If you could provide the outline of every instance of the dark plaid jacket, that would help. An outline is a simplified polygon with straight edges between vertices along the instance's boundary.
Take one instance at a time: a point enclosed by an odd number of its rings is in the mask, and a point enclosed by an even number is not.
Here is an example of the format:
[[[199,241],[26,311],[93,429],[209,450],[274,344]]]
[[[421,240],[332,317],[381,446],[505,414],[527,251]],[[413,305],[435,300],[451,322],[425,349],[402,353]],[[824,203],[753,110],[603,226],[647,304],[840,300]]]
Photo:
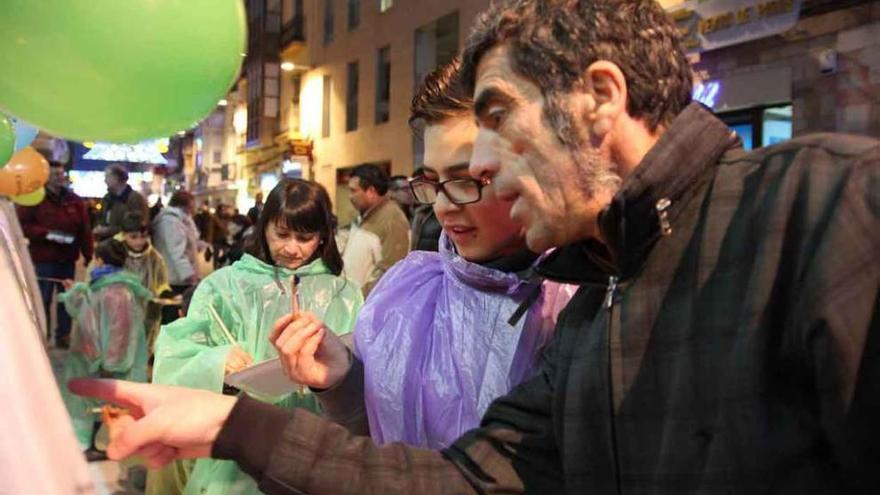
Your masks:
[[[723,123],[694,103],[674,121],[599,219],[606,248],[589,241],[563,249],[545,265],[544,273],[584,285],[562,314],[541,375],[494,402],[481,425],[442,453],[391,445],[380,448],[304,411],[285,413],[243,399],[234,410],[215,447],[215,455],[238,460],[267,493],[393,493],[426,495],[444,493],[628,494],[733,493],[870,493],[880,485],[880,313],[877,306],[880,275],[880,143],[868,138],[819,134],[746,154]]]

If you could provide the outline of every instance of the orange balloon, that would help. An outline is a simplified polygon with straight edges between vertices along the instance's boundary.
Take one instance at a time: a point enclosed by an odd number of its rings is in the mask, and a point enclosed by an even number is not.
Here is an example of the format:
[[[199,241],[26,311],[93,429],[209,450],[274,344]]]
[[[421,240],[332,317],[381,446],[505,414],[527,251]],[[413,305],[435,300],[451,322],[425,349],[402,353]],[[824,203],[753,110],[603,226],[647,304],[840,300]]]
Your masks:
[[[44,156],[31,147],[25,147],[13,155],[6,166],[0,170],[0,194],[14,197],[32,193],[45,185],[49,176],[49,165]]]

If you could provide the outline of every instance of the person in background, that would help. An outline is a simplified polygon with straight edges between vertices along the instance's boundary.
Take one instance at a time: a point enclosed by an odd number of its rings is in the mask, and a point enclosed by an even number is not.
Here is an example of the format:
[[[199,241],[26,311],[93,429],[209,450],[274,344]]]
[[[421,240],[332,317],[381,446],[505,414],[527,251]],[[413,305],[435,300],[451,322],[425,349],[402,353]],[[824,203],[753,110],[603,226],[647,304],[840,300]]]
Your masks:
[[[163,201],[161,197],[158,197],[155,203],[149,210],[149,218],[150,222],[155,219],[158,214],[164,207]]]
[[[360,287],[365,297],[388,269],[395,263],[405,257],[409,250],[409,226],[406,217],[394,201],[387,197],[389,177],[382,169],[373,164],[364,164],[355,168],[348,182],[351,202],[359,213],[358,218],[352,223],[342,256],[345,262],[346,275]]]
[[[251,225],[255,225],[257,222],[264,206],[263,203],[263,192],[257,192],[255,198],[255,203],[253,207],[248,210],[247,215]]]
[[[147,349],[144,324],[146,304],[153,294],[141,284],[138,276],[124,269],[127,249],[123,243],[114,239],[106,239],[95,247],[95,266],[89,274],[90,283],[75,283],[68,279],[64,283],[67,290],[59,297],[76,323],[69,354],[64,362],[62,383],[71,378],[88,376],[95,377],[116,378],[139,382],[147,382]],[[76,436],[90,461],[104,458],[103,454],[95,449],[94,440],[96,415],[91,411],[102,404],[69,393],[64,387],[62,394],[72,420]]]
[[[193,217],[195,225],[197,226],[201,240],[209,244],[213,244],[213,231],[212,216],[210,211],[210,207],[207,201],[204,201],[198,211]]]
[[[416,204],[409,184],[409,180],[406,176],[400,175],[389,177],[389,189],[388,196],[399,206],[406,216],[408,221],[412,221],[413,211],[415,204]]]
[[[228,225],[230,248],[227,257],[228,263],[233,263],[241,258],[244,252],[245,237],[251,225],[249,218],[245,215],[241,214],[237,208],[232,209],[232,215]]]
[[[47,322],[51,311],[53,295],[61,286],[58,280],[73,279],[77,260],[82,255],[86,266],[90,262],[93,254],[94,246],[87,203],[69,189],[65,167],[60,163],[52,161],[50,165],[50,174],[45,188],[47,197],[37,206],[16,206],[17,214],[23,231],[29,242],[29,251],[35,267]],[[56,327],[54,331],[55,345],[61,348],[68,348],[71,323],[70,317],[62,305],[58,305],[56,312]]]
[[[181,294],[198,281],[196,258],[198,254],[199,240],[199,233],[191,216],[193,212],[195,201],[191,193],[184,191],[176,191],[170,198],[168,207],[164,208],[152,223],[153,233],[153,243],[155,247],[164,258],[168,273],[168,279],[173,295]],[[163,311],[163,323],[167,323],[176,319],[176,310],[172,307],[165,307]]]
[[[297,179],[284,179],[269,194],[246,254],[237,262],[214,272],[199,283],[186,317],[163,327],[157,340],[153,380],[157,383],[180,385],[219,392],[223,390],[225,377],[252,364],[276,357],[277,353],[267,339],[275,320],[292,311],[292,300],[297,299],[302,309],[320,315],[332,332],[342,335],[350,333],[363,300],[357,287],[342,276],[342,259],[335,244],[333,216],[329,197],[323,187],[314,182]],[[233,463],[205,460],[197,462],[184,492],[188,495],[231,495],[259,493],[254,482]],[[301,406],[317,412],[317,402],[312,394],[291,393],[277,396],[254,395],[259,400],[288,407]],[[296,284],[296,296],[291,290]]]
[[[139,276],[142,285],[152,292],[153,298],[158,298],[165,295],[173,294],[168,278],[167,268],[163,256],[151,245],[148,222],[137,212],[128,212],[122,220],[122,239],[127,249],[127,255],[125,269]],[[147,332],[148,349],[152,350],[161,323],[162,307],[154,302],[147,305],[145,325]]]
[[[574,293],[577,287],[542,280],[533,270],[542,258],[526,248],[522,224],[509,219],[511,202],[498,198],[491,184],[468,176],[468,166],[477,130],[473,119],[471,98],[457,80],[460,63],[456,60],[428,75],[411,103],[411,121],[414,131],[425,135],[425,177],[411,182],[415,200],[433,207],[443,226],[439,253],[419,251],[410,254],[391,268],[373,290],[358,319],[354,332],[356,357],[352,357],[342,341],[326,331],[318,347],[296,332],[313,319],[302,315],[285,330],[273,334],[279,354],[284,357],[291,380],[325,390],[318,395],[324,412],[357,434],[369,433],[378,444],[401,442],[418,447],[445,448],[466,431],[475,428],[490,403],[536,373],[540,355],[551,338],[558,314]]]
[[[411,223],[411,251],[438,251],[439,247],[439,239],[441,234],[442,228],[434,212],[433,206],[428,204],[420,204],[416,203]],[[423,167],[419,167],[413,172],[412,180],[421,179],[425,177],[425,172]]]
[[[230,233],[230,227],[235,227],[232,224],[233,213],[231,207],[219,201],[215,206],[215,211],[211,218],[212,241],[212,245],[215,254],[214,265],[218,268],[229,264],[228,256],[232,246],[232,241]]]
[[[122,219],[127,212],[134,211],[141,213],[145,219],[149,217],[149,207],[145,198],[128,184],[129,176],[128,172],[122,164],[112,164],[105,169],[105,181],[108,191],[101,202],[101,208],[98,225],[94,229],[93,233],[98,241],[113,237],[120,232]]]

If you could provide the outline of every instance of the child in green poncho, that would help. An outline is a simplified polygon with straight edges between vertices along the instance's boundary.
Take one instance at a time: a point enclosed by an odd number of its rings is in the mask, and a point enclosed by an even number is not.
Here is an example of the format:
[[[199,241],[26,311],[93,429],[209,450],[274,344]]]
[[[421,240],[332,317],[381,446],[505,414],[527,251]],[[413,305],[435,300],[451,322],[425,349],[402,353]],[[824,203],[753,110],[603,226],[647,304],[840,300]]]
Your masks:
[[[243,258],[231,266],[216,271],[199,283],[186,317],[163,327],[155,345],[154,382],[198,388],[221,392],[225,376],[255,363],[278,357],[268,338],[275,321],[292,310],[291,283],[297,278],[301,309],[317,313],[338,336],[351,332],[363,299],[357,287],[341,276],[342,261],[334,239],[335,222],[327,193],[318,183],[295,179],[285,179],[276,186],[268,197]],[[256,483],[232,462],[202,459],[197,462],[184,490],[184,494],[259,494]],[[317,402],[311,395],[288,394],[280,397],[256,397],[261,400],[290,407],[298,406],[317,411]],[[160,493],[151,484],[153,478],[148,478],[148,492]],[[174,493],[174,487],[168,486],[161,493]]]
[[[66,281],[64,286],[69,289],[59,297],[76,324],[69,353],[63,368],[63,383],[73,377],[107,377],[146,382],[147,362],[147,348],[144,329],[145,307],[152,294],[149,290],[142,286],[137,276],[123,269],[126,259],[126,247],[118,241],[110,239],[99,243],[95,250],[96,267],[91,271],[89,284]],[[90,410],[100,405],[96,402],[67,392],[66,387],[62,387],[64,400],[72,419],[76,435],[81,445],[91,457],[97,457],[94,447],[95,416]]]

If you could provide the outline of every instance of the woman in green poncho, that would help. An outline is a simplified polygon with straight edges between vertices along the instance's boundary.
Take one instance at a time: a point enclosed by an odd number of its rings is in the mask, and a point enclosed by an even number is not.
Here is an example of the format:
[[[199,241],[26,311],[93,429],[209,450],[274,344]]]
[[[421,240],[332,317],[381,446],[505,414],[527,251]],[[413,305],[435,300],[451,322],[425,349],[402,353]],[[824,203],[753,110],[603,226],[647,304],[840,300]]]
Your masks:
[[[122,243],[111,239],[99,243],[95,251],[95,267],[90,274],[90,282],[74,284],[68,280],[64,285],[70,288],[59,297],[76,324],[69,353],[63,368],[63,384],[73,377],[109,377],[144,382],[147,374],[147,349],[144,325],[146,305],[152,295],[148,289],[142,286],[138,276],[123,269],[126,259],[126,249]],[[62,386],[62,394],[71,417],[77,438],[90,458],[100,458],[93,445],[94,422],[98,418],[90,411],[100,403],[70,393]]]
[[[277,357],[277,352],[267,338],[276,320],[292,310],[291,284],[298,280],[298,299],[303,309],[320,314],[335,334],[344,335],[351,331],[363,300],[358,288],[341,276],[342,260],[334,239],[335,222],[327,193],[319,184],[297,179],[285,179],[276,186],[269,195],[242,259],[231,266],[216,271],[198,284],[186,317],[163,327],[155,344],[154,382],[198,388],[222,392],[225,375],[262,361]],[[234,462],[203,459],[196,462],[183,493],[203,495],[260,493],[254,481],[240,470]],[[276,397],[256,397],[261,400],[290,407],[297,406],[317,410],[317,402],[312,396],[294,393]],[[165,471],[149,474],[147,493],[175,493],[174,476]]]

